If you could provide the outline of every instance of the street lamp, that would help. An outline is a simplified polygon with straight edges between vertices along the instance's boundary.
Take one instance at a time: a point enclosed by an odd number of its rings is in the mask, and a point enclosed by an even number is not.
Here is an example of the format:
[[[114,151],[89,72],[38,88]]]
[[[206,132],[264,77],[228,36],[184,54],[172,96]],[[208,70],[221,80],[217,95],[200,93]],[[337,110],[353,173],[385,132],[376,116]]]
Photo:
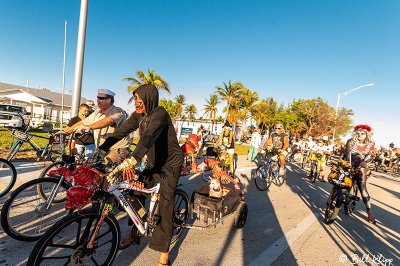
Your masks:
[[[345,92],[341,93],[338,94],[336,109],[335,114],[335,122],[334,127],[332,140],[332,144],[335,145],[335,139],[336,125],[339,106],[339,104],[341,96],[345,96],[358,90],[364,87],[367,87],[375,85],[372,83],[363,85],[360,86]]]

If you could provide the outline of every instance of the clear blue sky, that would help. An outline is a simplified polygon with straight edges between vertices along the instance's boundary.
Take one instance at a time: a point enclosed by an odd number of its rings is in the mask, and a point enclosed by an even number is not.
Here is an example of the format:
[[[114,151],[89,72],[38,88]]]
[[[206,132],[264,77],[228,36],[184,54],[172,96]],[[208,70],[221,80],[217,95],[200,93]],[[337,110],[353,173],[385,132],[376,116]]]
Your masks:
[[[126,91],[128,83],[122,80],[125,76],[134,76],[136,70],[156,69],[170,84],[172,95],[162,94],[166,98],[173,98],[179,94],[185,95],[189,104],[194,103],[201,111],[206,98],[215,91],[215,87],[229,80],[240,81],[264,98],[272,96],[279,102],[290,103],[293,99],[321,97],[335,107],[338,94],[367,83],[375,83],[374,87],[366,87],[341,99],[340,106],[354,109],[354,123],[369,123],[375,130],[376,143],[386,145],[393,140],[400,147],[400,128],[398,116],[400,112],[400,1],[387,0],[341,1],[253,1],[249,0],[209,1],[127,1],[89,0],[83,84],[83,96],[94,99],[97,88],[110,88],[117,92],[116,103],[126,108],[129,95]],[[25,85],[28,79],[31,87],[41,86],[61,93],[64,27],[64,20],[68,22],[66,89],[72,91],[80,7],[80,0],[14,0],[0,0],[0,82]]]

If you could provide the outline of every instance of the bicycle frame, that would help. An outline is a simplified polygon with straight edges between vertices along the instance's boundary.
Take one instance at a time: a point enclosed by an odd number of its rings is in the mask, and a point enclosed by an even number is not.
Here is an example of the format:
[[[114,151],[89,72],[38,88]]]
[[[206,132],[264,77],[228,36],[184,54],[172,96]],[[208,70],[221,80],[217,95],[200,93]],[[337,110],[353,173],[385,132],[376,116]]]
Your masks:
[[[134,223],[137,228],[141,234],[145,233],[148,227],[148,225],[146,221],[142,223],[139,216],[128,201],[121,192],[122,189],[127,189],[142,192],[147,194],[151,194],[151,201],[148,213],[151,218],[155,209],[156,203],[158,196],[160,188],[160,183],[158,183],[153,187],[148,189],[129,184],[129,183],[122,182],[113,185],[107,190],[113,195],[128,214],[130,218]]]

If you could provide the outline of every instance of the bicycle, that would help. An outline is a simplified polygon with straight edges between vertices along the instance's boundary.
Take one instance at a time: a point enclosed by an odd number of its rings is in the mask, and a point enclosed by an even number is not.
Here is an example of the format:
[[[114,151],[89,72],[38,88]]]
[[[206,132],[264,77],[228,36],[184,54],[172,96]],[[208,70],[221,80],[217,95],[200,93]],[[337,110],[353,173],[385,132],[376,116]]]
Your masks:
[[[353,213],[356,205],[356,202],[360,200],[360,197],[358,197],[358,187],[354,179],[355,176],[360,174],[358,170],[352,167],[350,162],[342,160],[339,160],[338,164],[334,163],[331,172],[328,177],[328,180],[333,186],[329,196],[326,204],[326,208],[324,214],[324,223],[329,224],[333,223],[337,217],[342,204],[344,205],[345,214],[349,215]]]
[[[301,165],[301,168],[304,169],[305,167],[310,165],[310,157],[309,159],[310,150],[304,150],[303,153],[303,157]]]
[[[110,265],[113,261],[121,244],[121,236],[119,224],[114,215],[120,209],[125,210],[135,226],[132,230],[136,237],[151,236],[154,228],[158,221],[157,215],[160,184],[156,183],[152,188],[145,188],[143,183],[139,181],[130,184],[122,180],[119,173],[118,181],[105,191],[104,186],[106,175],[95,170],[91,170],[95,175],[89,195],[93,207],[77,211],[65,217],[52,226],[38,241],[30,254],[27,265],[38,265],[53,259],[55,264],[65,264],[82,265],[91,262],[96,265]],[[188,196],[184,191],[178,188],[175,193],[174,220],[174,229],[171,243],[175,243],[184,230],[188,215]],[[151,200],[147,211],[132,191],[135,191],[151,195]],[[69,204],[80,204],[81,200],[71,198]]]
[[[286,173],[282,176],[279,175],[280,164],[279,159],[279,153],[277,149],[273,149],[270,151],[267,150],[263,156],[265,156],[265,160],[261,160],[263,163],[257,167],[255,175],[255,179],[254,179],[256,187],[261,191],[266,191],[271,185],[273,183],[278,186],[282,186],[284,182],[286,177]]]
[[[311,151],[309,156],[310,162],[310,171],[308,175],[309,180],[313,183],[315,182],[317,178],[320,179],[324,179],[321,176],[320,163],[321,165],[324,156],[325,155],[317,152],[315,152]]]
[[[17,174],[16,170],[14,166],[10,161],[0,158],[0,198],[6,195],[13,187],[15,183],[17,178]]]
[[[38,135],[33,134],[29,132],[31,126],[24,126],[25,130],[21,131],[17,129],[12,129],[11,134],[14,138],[14,140],[10,148],[9,152],[7,156],[7,160],[11,161],[24,143],[26,143],[30,145],[36,153],[37,159],[39,161],[51,160],[52,162],[56,162],[58,155],[53,154],[53,145],[59,145],[63,142],[64,145],[66,141],[66,134],[55,131],[51,133],[50,137],[46,137]],[[39,145],[35,143],[32,139],[34,137],[48,140],[48,142],[43,149],[39,147]]]

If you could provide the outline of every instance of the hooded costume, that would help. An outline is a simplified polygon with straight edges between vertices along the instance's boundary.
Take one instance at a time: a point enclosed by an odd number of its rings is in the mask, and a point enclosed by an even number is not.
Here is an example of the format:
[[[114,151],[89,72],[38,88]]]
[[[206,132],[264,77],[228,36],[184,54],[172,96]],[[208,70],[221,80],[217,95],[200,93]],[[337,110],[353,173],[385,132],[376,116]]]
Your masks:
[[[146,115],[135,112],[110,136],[104,142],[98,149],[106,151],[115,143],[137,129],[140,131],[140,138],[132,155],[139,163],[146,154],[149,169],[142,173],[147,177],[154,178],[161,184],[160,189],[160,195],[159,210],[160,222],[155,228],[148,247],[161,252],[168,252],[172,236],[173,226],[173,209],[175,201],[175,190],[180,174],[183,161],[183,154],[177,139],[175,130],[170,117],[166,110],[162,107],[158,106],[159,96],[157,88],[152,84],[139,86],[135,91],[140,98],[145,106]]]

